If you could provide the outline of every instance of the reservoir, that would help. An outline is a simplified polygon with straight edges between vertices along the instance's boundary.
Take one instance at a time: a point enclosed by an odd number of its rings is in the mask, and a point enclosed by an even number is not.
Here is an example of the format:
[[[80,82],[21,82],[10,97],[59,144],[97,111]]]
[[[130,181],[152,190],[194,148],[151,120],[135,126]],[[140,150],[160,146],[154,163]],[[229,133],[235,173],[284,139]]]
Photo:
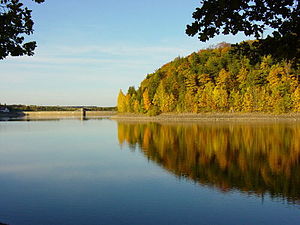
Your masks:
[[[212,122],[208,123],[170,122],[148,122],[118,121],[107,119],[55,119],[49,120],[4,121],[0,123],[0,223],[12,225],[74,225],[78,224],[97,225],[101,224],[105,225],[126,224],[130,225],[185,224],[189,225],[210,224],[219,225],[258,224],[299,224],[300,218],[300,123],[286,122],[246,123]]]

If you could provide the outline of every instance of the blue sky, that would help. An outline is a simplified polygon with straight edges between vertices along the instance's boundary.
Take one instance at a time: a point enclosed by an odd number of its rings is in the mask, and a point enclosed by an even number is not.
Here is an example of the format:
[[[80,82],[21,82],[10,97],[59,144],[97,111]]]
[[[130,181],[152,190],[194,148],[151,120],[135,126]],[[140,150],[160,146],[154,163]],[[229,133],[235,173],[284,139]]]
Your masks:
[[[118,93],[120,89],[127,91],[129,86],[137,87],[147,74],[153,72],[166,63],[178,56],[185,56],[195,51],[223,41],[234,43],[247,39],[244,35],[230,36],[219,36],[205,43],[200,42],[196,37],[192,38],[185,34],[185,26],[192,22],[192,12],[199,5],[199,1],[191,0],[97,0],[75,1],[48,0],[44,3],[39,5],[27,0],[22,1],[33,10],[32,14],[35,22],[35,33],[27,39],[37,41],[38,46],[33,57],[11,57],[0,61],[1,70],[0,77],[0,103],[14,104],[55,105],[82,105],[115,106]]]

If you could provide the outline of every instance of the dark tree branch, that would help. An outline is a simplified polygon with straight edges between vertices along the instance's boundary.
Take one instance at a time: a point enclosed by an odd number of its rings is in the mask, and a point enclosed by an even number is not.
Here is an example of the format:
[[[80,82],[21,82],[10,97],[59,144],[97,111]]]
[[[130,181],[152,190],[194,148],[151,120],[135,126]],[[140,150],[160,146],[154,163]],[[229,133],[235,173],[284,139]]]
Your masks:
[[[293,60],[299,61],[300,43],[299,45],[300,23],[300,6],[298,0],[202,0],[200,7],[196,9],[192,16],[194,20],[193,24],[187,25],[186,34],[190,36],[198,36],[199,40],[204,42],[220,34],[232,34],[234,35],[241,32],[248,36],[254,35],[259,41],[257,45],[266,53],[279,56],[279,49],[281,55]],[[265,40],[262,40],[263,32],[268,28],[274,29],[272,36],[268,36]]]
[[[10,55],[12,56],[33,55],[36,47],[36,43],[35,41],[24,43],[25,38],[24,35],[29,35],[33,33],[33,26],[34,22],[31,18],[31,12],[33,12],[23,5],[20,0],[0,0],[0,7],[2,10],[0,13],[0,59],[3,59]],[[31,0],[37,3],[41,3],[45,0]]]

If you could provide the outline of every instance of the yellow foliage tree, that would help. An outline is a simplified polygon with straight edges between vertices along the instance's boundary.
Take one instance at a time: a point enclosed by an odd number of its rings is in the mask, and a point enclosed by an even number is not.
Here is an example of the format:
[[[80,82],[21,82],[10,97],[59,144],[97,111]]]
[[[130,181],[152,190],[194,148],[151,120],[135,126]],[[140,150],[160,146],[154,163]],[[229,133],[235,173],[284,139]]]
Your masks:
[[[252,112],[254,108],[254,99],[253,94],[250,88],[249,87],[243,97],[243,101],[242,106],[243,111],[248,112]]]
[[[239,91],[233,90],[230,93],[230,102],[231,100],[230,107],[231,105],[230,110],[232,112],[238,112],[242,110],[242,96]]]
[[[205,86],[203,94],[204,92],[205,94],[204,93],[205,97],[205,104],[207,108],[209,111],[213,111],[216,110],[216,103],[214,98],[213,91],[215,87],[213,83],[212,82],[208,82]]]
[[[280,82],[279,74],[280,76],[284,73],[283,68],[280,68],[276,67],[272,69],[269,74],[267,78],[268,83],[269,81],[269,87],[270,85],[271,89],[274,89],[279,86]]]
[[[285,66],[276,65],[272,67],[270,71],[268,77],[267,75],[268,86],[271,92],[270,101],[272,105],[273,111],[277,113],[282,113],[288,111],[289,111],[292,106],[292,100],[291,95],[295,90],[297,86],[297,82],[293,75],[289,73],[290,71],[288,64],[283,65]]]
[[[256,111],[265,112],[267,112],[269,109],[269,101],[270,97],[267,91],[264,87],[260,88],[255,88],[257,102],[256,100]]]
[[[163,112],[170,112],[174,108],[175,98],[173,94],[169,94],[165,92],[163,83],[160,83],[159,87],[158,87],[155,95],[153,100],[153,104],[159,107],[159,109]]]
[[[125,105],[126,109],[124,110],[127,112],[133,112],[133,105],[130,103],[132,103],[131,98],[132,96],[131,95],[127,93],[125,97]]]
[[[189,91],[185,93],[184,100],[184,111],[187,112],[197,112],[197,102],[195,100],[195,96]]]
[[[143,93],[143,98],[144,108],[147,112],[148,111],[151,105],[151,101],[149,97],[148,89],[146,89]]]
[[[220,71],[218,76],[216,80],[218,86],[226,87],[227,85],[231,85],[229,84],[230,82],[230,78],[231,74],[224,69],[220,69],[222,70]]]
[[[126,98],[123,92],[122,91],[121,89],[118,96],[117,105],[118,112],[126,112],[126,107],[127,109],[126,104]]]
[[[140,105],[138,100],[134,100],[134,101],[133,105],[134,104],[133,108],[135,113],[139,113]]]
[[[189,91],[193,93],[196,93],[197,91],[197,84],[198,76],[195,74],[191,72],[189,72],[185,74],[185,84],[188,90]]]
[[[300,87],[298,86],[294,92],[291,97],[292,98],[293,106],[293,111],[296,112],[300,112]]]
[[[248,72],[246,68],[242,67],[239,72],[237,76],[237,80],[239,83],[239,87],[240,89],[244,89],[246,85],[246,80],[249,72]]]
[[[216,86],[213,91],[213,98],[215,103],[218,110],[225,111],[228,106],[228,95],[226,90],[221,87]]]

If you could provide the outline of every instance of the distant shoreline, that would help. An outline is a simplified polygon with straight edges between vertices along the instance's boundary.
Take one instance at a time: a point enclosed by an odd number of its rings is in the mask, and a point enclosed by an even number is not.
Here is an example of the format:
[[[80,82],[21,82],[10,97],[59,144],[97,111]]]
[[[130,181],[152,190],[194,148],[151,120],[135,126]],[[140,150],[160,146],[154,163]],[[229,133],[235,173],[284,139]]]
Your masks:
[[[83,115],[81,111],[24,111],[22,112],[21,112],[0,113],[0,120],[11,119],[44,119],[63,118],[81,118]],[[92,117],[109,117],[116,114],[116,111],[86,111],[86,116],[87,118]]]
[[[233,122],[274,122],[279,121],[300,122],[300,113],[293,113],[281,114],[277,115],[268,113],[197,113],[199,114],[193,113],[165,113],[155,116],[149,116],[141,114],[128,113],[124,114],[118,114],[111,117],[111,119],[118,120],[127,121],[125,120],[132,121],[159,121],[192,122],[220,122],[224,121]]]

